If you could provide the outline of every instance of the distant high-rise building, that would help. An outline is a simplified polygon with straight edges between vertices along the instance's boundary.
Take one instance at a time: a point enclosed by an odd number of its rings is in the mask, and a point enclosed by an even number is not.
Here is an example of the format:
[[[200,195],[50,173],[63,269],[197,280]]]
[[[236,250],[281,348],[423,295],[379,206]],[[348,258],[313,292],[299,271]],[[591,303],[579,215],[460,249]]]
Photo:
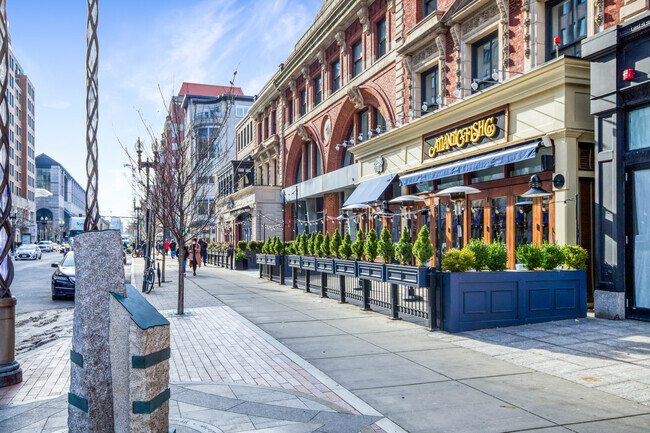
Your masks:
[[[7,93],[9,112],[9,182],[12,195],[12,208],[11,215],[15,230],[15,241],[26,243],[35,242],[37,232],[36,219],[36,208],[35,199],[36,195],[35,140],[35,90],[33,85],[10,49],[9,54],[9,79]]]

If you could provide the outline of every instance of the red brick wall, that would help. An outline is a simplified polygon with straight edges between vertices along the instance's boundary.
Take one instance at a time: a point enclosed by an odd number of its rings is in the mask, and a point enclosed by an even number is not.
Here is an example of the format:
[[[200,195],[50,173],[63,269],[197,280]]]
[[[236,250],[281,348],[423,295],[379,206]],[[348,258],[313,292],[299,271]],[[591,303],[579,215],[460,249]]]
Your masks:
[[[522,10],[522,0],[510,0],[509,7],[509,67],[512,71],[523,72],[524,68],[525,49],[524,36],[524,13]]]
[[[451,5],[453,4],[454,0],[438,0],[438,8],[439,10],[444,11],[448,10]]]
[[[620,23],[620,17],[619,13],[620,9],[624,6],[624,0],[604,0],[604,27],[607,28],[614,26]]]
[[[406,38],[406,33],[416,25],[422,18],[422,6],[423,8],[422,0],[403,0],[404,14],[404,32],[403,37]]]
[[[330,193],[324,195],[324,210],[327,216],[329,217],[327,223],[327,230],[332,236],[338,224],[337,221],[333,221],[330,219],[338,216],[340,212],[339,193]]]
[[[454,49],[454,45],[452,36],[449,30],[446,35],[446,45],[445,78],[446,82],[445,89],[445,96],[453,96],[453,93],[456,88],[457,81],[457,77],[456,73],[457,69],[456,56],[456,52]],[[456,102],[453,99],[452,102]]]
[[[285,215],[284,234],[284,238],[285,242],[290,241],[294,239],[293,228],[292,223],[294,219],[294,207],[293,203],[286,203],[285,206]]]

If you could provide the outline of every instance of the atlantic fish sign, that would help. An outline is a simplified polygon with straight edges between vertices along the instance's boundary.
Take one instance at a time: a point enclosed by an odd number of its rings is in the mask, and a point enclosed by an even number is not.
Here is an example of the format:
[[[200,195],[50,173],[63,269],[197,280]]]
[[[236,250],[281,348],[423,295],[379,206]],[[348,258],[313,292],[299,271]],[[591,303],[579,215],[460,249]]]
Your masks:
[[[423,160],[435,158],[441,154],[461,149],[467,146],[482,144],[487,142],[500,140],[506,138],[506,110],[504,109],[493,113],[448,129],[443,130],[425,138],[424,143],[423,156]]]

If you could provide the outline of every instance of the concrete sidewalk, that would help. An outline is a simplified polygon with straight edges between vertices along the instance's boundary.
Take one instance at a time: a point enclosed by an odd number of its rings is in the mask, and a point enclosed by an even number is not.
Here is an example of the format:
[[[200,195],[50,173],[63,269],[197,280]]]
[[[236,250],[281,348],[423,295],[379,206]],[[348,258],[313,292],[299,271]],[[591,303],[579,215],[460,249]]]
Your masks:
[[[174,281],[155,287],[146,299],[170,317],[172,337],[171,379],[172,383],[171,419],[180,431],[327,431],[334,432],[353,431],[478,432],[531,431],[540,432],[649,432],[650,407],[647,396],[650,324],[630,321],[612,322],[590,319],[481,331],[455,335],[430,331],[406,321],[391,321],[385,316],[256,278],[255,272],[237,272],[209,266],[186,278],[186,317],[171,317],[178,298]],[[60,431],[65,425],[65,398],[17,404],[55,395],[64,388],[69,370],[65,341],[31,354],[34,359],[22,387],[4,394],[10,405],[0,408],[0,431]],[[64,364],[49,374],[42,371],[50,361],[54,349]],[[167,279],[176,278],[172,265]]]

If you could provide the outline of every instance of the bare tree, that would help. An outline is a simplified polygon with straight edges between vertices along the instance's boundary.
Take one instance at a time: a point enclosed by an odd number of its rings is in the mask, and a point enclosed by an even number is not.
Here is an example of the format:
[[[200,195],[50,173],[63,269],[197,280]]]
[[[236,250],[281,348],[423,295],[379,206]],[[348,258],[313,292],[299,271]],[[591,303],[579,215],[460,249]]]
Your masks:
[[[233,95],[235,71],[227,94],[221,95],[221,100],[226,102],[225,109],[218,112],[214,110],[201,117],[200,125],[192,118],[186,131],[184,115],[179,98],[172,96],[168,101],[161,89],[160,94],[167,113],[166,129],[161,137],[142,119],[151,139],[151,147],[145,156],[155,161],[155,167],[146,203],[165,233],[169,231],[178,244],[178,314],[184,314],[184,274],[183,269],[185,245],[192,239],[199,236],[209,224],[214,213],[214,193],[212,185],[205,180],[214,177],[217,169],[230,159],[234,141],[226,141],[224,137],[234,100]],[[147,197],[146,190],[147,181],[143,173],[137,172],[137,158],[134,159],[128,149],[123,145],[134,171],[135,186],[143,197]]]

